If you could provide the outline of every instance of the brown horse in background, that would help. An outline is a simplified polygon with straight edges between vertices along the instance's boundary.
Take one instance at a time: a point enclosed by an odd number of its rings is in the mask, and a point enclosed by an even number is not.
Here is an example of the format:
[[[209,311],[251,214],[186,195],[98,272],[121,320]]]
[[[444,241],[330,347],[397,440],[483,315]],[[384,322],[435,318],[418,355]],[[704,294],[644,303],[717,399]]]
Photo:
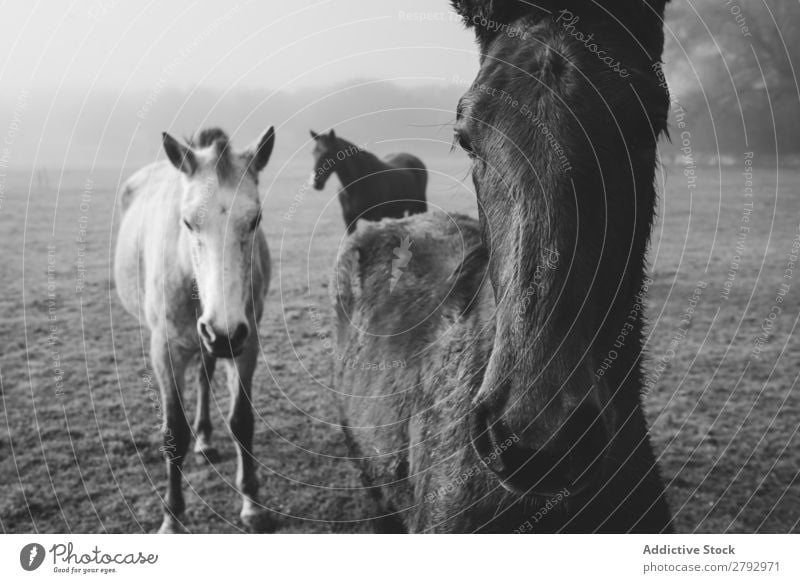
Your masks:
[[[427,170],[420,159],[408,153],[393,154],[383,160],[362,148],[340,137],[332,130],[326,134],[318,134],[311,129],[310,133],[315,142],[314,155],[314,169],[310,178],[315,189],[322,190],[331,174],[336,173],[342,186],[338,194],[348,235],[354,231],[358,220],[379,221],[384,218],[398,218],[427,211],[426,194]]]
[[[337,321],[337,361],[334,377],[346,440],[377,508],[374,521],[383,530],[423,532],[662,532],[671,530],[671,519],[642,408],[642,363],[643,297],[650,285],[643,268],[655,205],[656,143],[666,128],[668,95],[657,74],[663,47],[663,0],[574,1],[562,12],[524,2],[462,0],[453,3],[468,25],[475,27],[482,55],[477,79],[457,104],[456,141],[473,159],[472,176],[478,200],[479,220],[430,214],[367,226],[344,242],[331,286]],[[580,40],[588,37],[623,66],[613,69]]]

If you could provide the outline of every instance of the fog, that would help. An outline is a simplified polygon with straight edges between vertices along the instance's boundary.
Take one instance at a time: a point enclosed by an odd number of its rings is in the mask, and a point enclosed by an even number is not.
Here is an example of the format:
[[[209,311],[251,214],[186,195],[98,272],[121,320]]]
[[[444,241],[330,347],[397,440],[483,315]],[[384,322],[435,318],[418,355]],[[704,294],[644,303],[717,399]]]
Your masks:
[[[237,145],[244,146],[270,124],[277,126],[276,158],[290,158],[308,148],[308,128],[323,130],[333,126],[344,136],[381,152],[406,147],[430,156],[448,154],[455,104],[477,71],[478,55],[470,32],[465,30],[445,0],[390,2],[358,1],[199,3],[141,3],[96,0],[38,5],[16,0],[3,5],[4,20],[0,25],[0,88],[0,137],[3,141],[2,161],[6,167],[134,167],[159,156],[161,131],[187,136],[201,126],[218,125],[227,129]],[[800,139],[785,119],[800,120],[792,57],[797,56],[800,21],[797,3],[671,3],[668,14],[665,72],[674,102],[686,110],[696,150],[723,153],[758,147],[790,155],[800,150]],[[770,124],[749,122],[754,119],[775,121]]]

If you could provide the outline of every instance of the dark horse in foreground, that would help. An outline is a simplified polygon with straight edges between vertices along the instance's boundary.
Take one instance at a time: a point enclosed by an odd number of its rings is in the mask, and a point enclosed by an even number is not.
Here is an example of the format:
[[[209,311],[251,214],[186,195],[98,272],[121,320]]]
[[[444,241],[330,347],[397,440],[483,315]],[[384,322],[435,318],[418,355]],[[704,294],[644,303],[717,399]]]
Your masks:
[[[346,440],[378,511],[373,518],[380,530],[426,532],[664,532],[672,529],[664,490],[642,409],[642,299],[651,281],[644,274],[644,260],[654,212],[657,137],[665,131],[669,96],[657,77],[663,45],[663,0],[621,0],[611,3],[571,2],[569,12],[536,8],[527,3],[462,1],[453,3],[466,21],[504,23],[525,34],[507,35],[501,27],[476,29],[482,55],[477,79],[457,105],[456,139],[473,159],[472,175],[478,199],[479,220],[430,214],[371,225],[344,242],[332,283],[339,360],[334,375]],[[577,36],[577,30],[619,61],[624,69],[610,67]],[[397,248],[409,250],[401,260]]]
[[[342,187],[338,194],[348,235],[354,231],[358,220],[379,221],[385,218],[398,218],[427,211],[426,195],[427,170],[420,159],[408,153],[393,154],[382,160],[359,146],[337,136],[333,130],[325,134],[318,134],[311,129],[311,136],[315,140],[314,157],[314,169],[310,178],[315,189],[322,190],[331,174],[335,172],[340,180]]]

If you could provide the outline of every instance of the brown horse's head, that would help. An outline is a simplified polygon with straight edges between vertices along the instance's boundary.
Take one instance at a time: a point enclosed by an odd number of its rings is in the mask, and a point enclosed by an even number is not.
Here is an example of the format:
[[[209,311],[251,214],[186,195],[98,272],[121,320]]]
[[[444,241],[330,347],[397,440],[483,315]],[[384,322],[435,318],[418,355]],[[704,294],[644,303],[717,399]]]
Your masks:
[[[331,174],[333,173],[340,154],[340,147],[339,140],[332,128],[328,133],[319,134],[310,129],[310,134],[315,143],[313,152],[314,162],[314,167],[311,175],[309,179],[316,190],[322,190]]]
[[[204,130],[190,143],[184,144],[165,133],[163,137],[164,148],[171,163],[182,172],[184,186],[180,207],[181,223],[174,226],[184,231],[180,235],[188,243],[196,288],[202,308],[197,324],[199,336],[206,349],[214,356],[229,357],[237,355],[250,335],[254,320],[248,309],[252,304],[252,274],[256,231],[261,219],[261,207],[258,191],[258,175],[269,159],[274,143],[274,130],[271,126],[253,146],[243,152],[233,152],[226,135],[219,129]]]
[[[664,130],[668,98],[655,73],[664,43],[658,2],[623,1],[611,8],[577,2],[572,12],[534,8],[524,2],[484,2],[465,0],[453,3],[478,36],[482,61],[476,81],[458,102],[456,142],[471,155],[482,233],[497,310],[494,346],[471,414],[473,447],[506,486],[516,491],[547,495],[566,487],[573,495],[603,475],[609,446],[630,411],[639,405],[638,382],[641,320],[633,302],[642,284],[644,259],[654,205],[654,177],[657,135]],[[603,362],[616,359],[614,374],[601,374]]]

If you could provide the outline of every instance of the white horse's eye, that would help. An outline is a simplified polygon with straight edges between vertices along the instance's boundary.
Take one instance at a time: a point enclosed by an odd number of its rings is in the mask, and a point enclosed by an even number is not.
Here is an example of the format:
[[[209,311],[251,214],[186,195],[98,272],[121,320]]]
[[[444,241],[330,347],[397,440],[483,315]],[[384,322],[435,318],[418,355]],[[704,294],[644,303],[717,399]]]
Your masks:
[[[189,231],[193,231],[193,228],[189,222],[185,219],[183,219],[183,223]]]

